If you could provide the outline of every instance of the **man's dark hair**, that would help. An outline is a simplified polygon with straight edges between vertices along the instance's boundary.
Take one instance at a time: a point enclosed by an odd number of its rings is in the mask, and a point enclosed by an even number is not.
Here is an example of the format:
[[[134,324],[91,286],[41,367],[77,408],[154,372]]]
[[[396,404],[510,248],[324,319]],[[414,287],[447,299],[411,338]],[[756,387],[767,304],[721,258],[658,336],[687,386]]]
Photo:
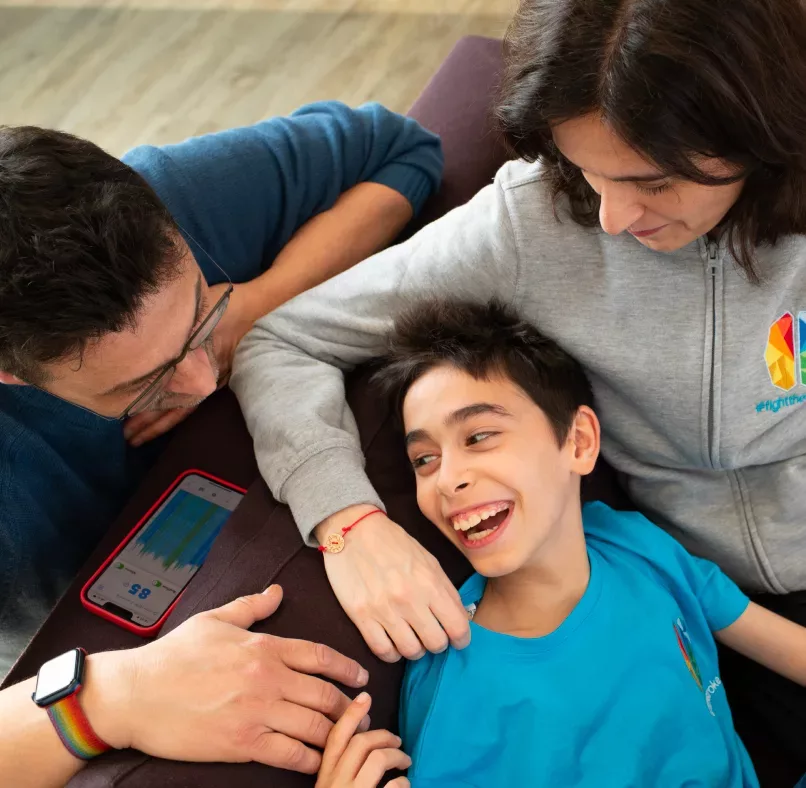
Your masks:
[[[387,394],[392,395],[398,415],[409,387],[435,366],[449,365],[470,375],[477,380],[487,380],[499,374],[515,383],[545,414],[560,445],[565,441],[578,409],[582,406],[593,407],[593,396],[589,382],[580,364],[551,339],[545,336],[510,309],[495,301],[484,304],[450,300],[427,300],[410,307],[397,318],[387,342],[387,352],[373,378]]]
[[[176,224],[156,194],[139,174],[94,144],[65,133],[33,127],[0,127],[0,369],[34,384],[47,380],[42,365],[67,358],[80,357],[87,343],[108,333],[132,327],[140,304],[175,275],[180,254]]]
[[[722,223],[731,251],[751,281],[758,282],[756,246],[774,244],[782,235],[806,232],[806,1],[795,0],[523,0],[506,39],[506,69],[496,114],[511,151],[528,160],[543,160],[554,196],[567,195],[573,219],[585,227],[597,225],[600,200],[578,169],[562,156],[553,143],[551,126],[588,114],[599,114],[622,139],[667,175],[714,186],[748,178],[741,195]],[[711,177],[698,168],[697,156],[718,157],[738,167],[738,176],[731,178]]]

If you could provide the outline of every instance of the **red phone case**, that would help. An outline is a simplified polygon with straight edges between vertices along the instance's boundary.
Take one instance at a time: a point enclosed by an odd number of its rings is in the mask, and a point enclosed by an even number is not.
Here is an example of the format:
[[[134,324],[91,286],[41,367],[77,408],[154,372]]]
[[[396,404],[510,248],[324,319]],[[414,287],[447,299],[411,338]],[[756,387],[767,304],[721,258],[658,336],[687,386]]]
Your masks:
[[[157,634],[185,591],[184,588],[157,622],[147,628],[122,619],[98,606],[87,598],[88,590],[96,580],[165,500],[187,476],[195,474],[242,494],[247,493],[246,489],[201,470],[191,469],[183,472],[176,479],[149,509],[107,559],[103,563],[82,588],[80,596],[82,605],[89,611],[127,630],[143,637],[150,637]]]

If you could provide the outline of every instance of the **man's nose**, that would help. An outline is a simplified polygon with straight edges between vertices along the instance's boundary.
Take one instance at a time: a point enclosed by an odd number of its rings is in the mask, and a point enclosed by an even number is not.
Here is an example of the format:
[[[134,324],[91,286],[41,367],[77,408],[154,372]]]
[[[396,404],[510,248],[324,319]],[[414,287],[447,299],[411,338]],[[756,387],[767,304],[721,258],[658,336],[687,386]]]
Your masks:
[[[218,384],[217,375],[203,346],[187,354],[187,355],[177,367],[169,386],[169,390],[173,393],[189,395],[194,397],[205,398],[211,395],[216,389]]]
[[[600,195],[600,205],[599,218],[602,229],[610,235],[617,235],[623,232],[640,220],[645,210],[644,206],[637,202],[630,193],[631,189],[621,184],[607,184],[602,189]]]

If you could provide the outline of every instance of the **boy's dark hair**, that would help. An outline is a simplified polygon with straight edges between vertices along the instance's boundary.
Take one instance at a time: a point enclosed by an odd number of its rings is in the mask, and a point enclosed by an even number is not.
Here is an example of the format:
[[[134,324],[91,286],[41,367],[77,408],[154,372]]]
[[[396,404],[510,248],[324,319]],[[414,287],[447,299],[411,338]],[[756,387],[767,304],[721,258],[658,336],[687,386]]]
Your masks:
[[[573,219],[583,226],[596,226],[600,200],[578,168],[567,162],[553,144],[551,126],[590,113],[598,113],[623,140],[669,175],[713,186],[748,178],[741,195],[726,217],[723,227],[733,254],[751,281],[758,282],[756,246],[775,243],[782,235],[806,232],[806,1],[797,0],[523,0],[505,41],[507,66],[496,114],[512,152],[530,161],[541,159],[547,166],[547,177],[555,197],[567,195]],[[740,174],[732,179],[708,176],[697,167],[696,156],[718,157],[736,165]]]
[[[593,406],[593,394],[588,380],[580,364],[557,344],[511,310],[497,301],[482,304],[459,301],[434,299],[422,302],[406,310],[395,320],[394,328],[387,341],[387,352],[373,378],[386,393],[393,396],[398,415],[409,388],[429,370],[442,365],[450,365],[480,380],[500,375],[510,380],[522,389],[548,418],[559,445],[564,443],[580,406]]]
[[[157,195],[139,174],[95,145],[66,133],[32,127],[0,127],[0,369],[35,384],[47,380],[42,364],[80,355],[89,341],[131,326],[143,298],[155,292],[176,273],[176,265],[181,256],[176,225]]]

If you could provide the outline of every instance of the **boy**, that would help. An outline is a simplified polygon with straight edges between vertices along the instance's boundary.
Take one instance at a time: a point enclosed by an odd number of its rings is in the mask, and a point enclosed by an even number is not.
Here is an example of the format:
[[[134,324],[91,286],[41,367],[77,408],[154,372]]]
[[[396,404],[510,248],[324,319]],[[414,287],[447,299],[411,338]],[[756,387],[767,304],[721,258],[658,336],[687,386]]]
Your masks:
[[[758,786],[751,762],[734,729],[720,677],[714,638],[797,682],[806,684],[806,630],[752,603],[713,563],[691,556],[675,540],[638,513],[614,511],[600,503],[580,506],[580,480],[592,471],[599,452],[600,430],[589,385],[579,365],[553,342],[499,304],[431,303],[415,307],[397,321],[386,361],[378,376],[385,388],[398,393],[421,511],[467,556],[476,571],[459,592],[473,619],[470,647],[426,656],[409,664],[401,696],[401,736],[413,763],[408,776],[415,788],[429,786],[745,786]],[[333,738],[319,785],[359,785],[347,779],[332,780],[347,720]],[[367,700],[349,716],[358,724]],[[391,734],[375,747],[395,748]]]

